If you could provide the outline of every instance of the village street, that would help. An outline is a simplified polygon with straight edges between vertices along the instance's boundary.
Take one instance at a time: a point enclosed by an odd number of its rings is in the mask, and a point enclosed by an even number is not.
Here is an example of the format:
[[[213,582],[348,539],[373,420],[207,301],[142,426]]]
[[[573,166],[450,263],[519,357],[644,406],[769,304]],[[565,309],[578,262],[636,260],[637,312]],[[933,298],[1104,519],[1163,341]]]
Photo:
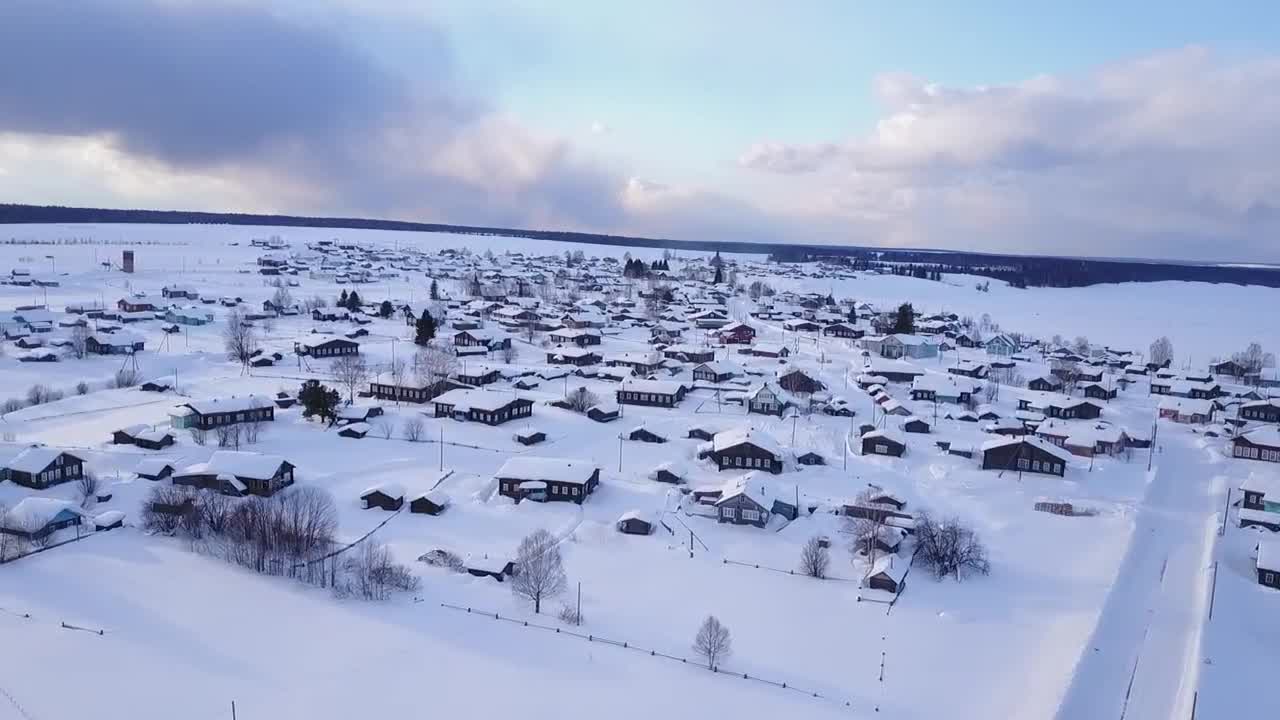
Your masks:
[[[1206,609],[1210,560],[1220,498],[1212,491],[1203,450],[1186,428],[1162,424],[1152,471],[1146,493],[1138,510],[1130,546],[1057,716],[1059,720],[1103,720],[1109,718],[1136,720],[1164,720],[1190,718],[1192,697],[1197,686],[1200,637]]]

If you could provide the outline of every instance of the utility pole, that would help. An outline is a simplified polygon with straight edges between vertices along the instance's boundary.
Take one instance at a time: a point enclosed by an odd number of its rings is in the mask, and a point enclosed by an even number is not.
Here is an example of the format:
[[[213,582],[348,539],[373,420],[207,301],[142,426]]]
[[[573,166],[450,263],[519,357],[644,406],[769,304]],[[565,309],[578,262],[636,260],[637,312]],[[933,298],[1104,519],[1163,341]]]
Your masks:
[[[622,471],[623,459],[623,438],[620,433],[618,437],[619,442],[618,463],[618,472],[621,473]]]
[[[575,618],[576,621],[575,624],[580,626],[581,622],[581,582],[578,582],[577,587],[577,608]]]
[[[438,469],[441,473],[443,470],[444,445],[443,436],[443,426],[441,424],[439,436],[439,465]]]

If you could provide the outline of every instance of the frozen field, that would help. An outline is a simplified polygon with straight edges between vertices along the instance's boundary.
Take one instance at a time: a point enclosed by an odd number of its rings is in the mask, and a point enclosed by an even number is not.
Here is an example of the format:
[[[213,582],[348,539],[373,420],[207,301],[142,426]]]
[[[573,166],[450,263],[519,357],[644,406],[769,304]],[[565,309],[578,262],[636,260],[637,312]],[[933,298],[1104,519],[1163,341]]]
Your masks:
[[[815,414],[791,420],[750,414],[697,388],[674,410],[628,406],[618,421],[603,425],[546,404],[578,385],[609,398],[617,385],[598,379],[547,380],[527,391],[499,381],[494,388],[535,400],[533,416],[496,427],[425,417],[425,443],[371,435],[356,441],[302,418],[297,408],[279,411],[254,450],[281,455],[297,466],[298,483],[326,488],[338,501],[341,538],[356,539],[388,518],[386,512],[360,509],[360,491],[383,482],[402,482],[410,494],[439,485],[454,504],[438,518],[400,513],[373,535],[423,579],[421,592],[379,604],[340,599],[280,578],[265,578],[190,552],[182,542],[127,527],[0,567],[0,648],[0,687],[32,717],[223,718],[234,699],[240,717],[508,716],[696,717],[706,715],[936,719],[1120,717],[1149,720],[1185,717],[1202,674],[1224,695],[1244,687],[1233,666],[1260,680],[1280,669],[1280,653],[1230,619],[1201,636],[1223,491],[1240,480],[1220,441],[1163,421],[1152,456],[1073,458],[1065,478],[980,470],[977,461],[946,454],[934,443],[979,446],[989,437],[975,424],[944,419],[947,407],[912,402],[903,384],[888,390],[936,426],[930,435],[909,435],[904,458],[864,457],[849,432],[876,415],[871,398],[852,382],[863,360],[852,341],[785,334],[779,323],[752,319],[760,340],[796,347],[790,364],[805,368],[856,411],[854,419]],[[990,293],[974,291],[975,278],[947,277],[943,283],[861,274],[854,280],[768,278],[778,290],[827,293],[887,307],[909,300],[919,311],[991,316],[1002,328],[1047,338],[1055,333],[1142,352],[1160,334],[1174,342],[1177,367],[1202,367],[1254,341],[1278,348],[1277,289],[1179,283],[1017,290],[992,282]],[[128,239],[145,245],[0,245],[0,270],[18,266],[59,279],[57,288],[0,286],[0,308],[116,300],[138,290],[158,298],[165,283],[191,285],[207,296],[238,296],[254,308],[274,290],[255,272],[249,238],[279,232],[294,246],[334,237],[379,246],[620,255],[624,250],[499,238],[312,229],[134,226],[0,226],[0,237]],[[37,381],[66,392],[66,399],[5,414],[0,422],[5,442],[46,443],[79,453],[115,492],[105,507],[124,510],[131,525],[151,484],[131,474],[145,450],[109,444],[112,430],[136,424],[165,426],[179,395],[103,388],[124,362],[119,356],[20,364],[7,342],[0,364],[0,398],[20,397]],[[584,631],[684,657],[701,618],[714,613],[733,631],[734,651],[727,668],[821,694],[820,699],[622,649],[446,609],[444,603],[531,618],[506,585],[416,563],[430,549],[503,556],[539,527],[559,536],[573,593],[581,582]],[[959,517],[980,533],[990,553],[990,576],[938,582],[916,568],[896,606],[857,601],[866,561],[852,561],[839,518],[830,512],[872,482],[904,498],[909,510]],[[776,482],[823,510],[762,528],[716,524],[672,486],[648,479],[652,468],[669,461],[688,469],[688,486],[711,486],[730,476],[696,457],[700,441],[685,438],[689,427],[734,428],[748,424],[790,452],[817,451],[827,465],[787,469]],[[296,390],[303,378],[329,378],[326,360],[294,361],[244,372],[224,356],[219,322],[170,336],[150,321],[131,328],[147,340],[137,360],[141,378],[177,377],[178,394],[192,399]],[[585,458],[601,467],[601,488],[583,504],[512,502],[495,494],[494,471],[516,454]],[[1274,611],[1276,600],[1248,586],[1248,558],[1219,569],[1217,618]],[[412,328],[393,318],[370,323],[359,350],[377,370],[413,352]],[[1103,419],[1149,437],[1157,406],[1143,379],[1106,405]],[[429,280],[421,272],[358,287],[365,301],[424,302]],[[788,574],[804,543],[817,534],[833,537],[831,581]],[[297,316],[279,319],[264,334],[264,345],[289,349],[316,324]],[[630,509],[661,517],[668,527],[646,537],[621,535],[613,524]],[[602,352],[647,349],[647,329],[607,328]],[[543,349],[518,339],[513,369],[546,370]],[[1069,501],[1098,514],[1066,518],[1032,510],[1044,498]],[[195,463],[213,452],[182,435],[163,454]],[[300,276],[294,297],[337,296],[338,284]],[[432,407],[381,402],[391,429]],[[138,272],[130,276],[100,266],[128,246],[137,254]],[[931,375],[985,352],[967,350],[919,363]],[[670,435],[661,445],[619,439],[641,424]],[[511,437],[526,426],[546,432],[548,442],[526,449]],[[0,482],[0,501],[11,505],[34,491]],[[1020,369],[1029,378],[1049,369],[1039,355]],[[1012,416],[1017,394],[1009,391],[993,404]],[[62,629],[62,622],[106,631],[101,635]],[[40,494],[70,498],[74,488],[62,485]],[[0,719],[20,715],[0,696]],[[745,318],[747,300],[734,298],[729,309]],[[777,361],[734,359],[768,371]],[[71,389],[82,379],[95,390],[79,397]],[[555,602],[538,622],[556,625]],[[1215,662],[1202,672],[1202,643]]]

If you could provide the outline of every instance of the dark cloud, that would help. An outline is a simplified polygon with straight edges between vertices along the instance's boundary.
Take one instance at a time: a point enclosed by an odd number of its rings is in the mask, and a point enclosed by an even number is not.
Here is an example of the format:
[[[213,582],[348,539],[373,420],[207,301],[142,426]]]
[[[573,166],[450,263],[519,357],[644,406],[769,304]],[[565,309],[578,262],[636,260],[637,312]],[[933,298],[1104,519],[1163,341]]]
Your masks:
[[[416,92],[325,29],[292,24],[247,5],[84,1],[71,6],[40,0],[8,0],[0,5],[0,130],[66,135],[111,134],[124,149],[178,165],[209,165],[250,158],[257,153],[295,143],[335,142],[383,123],[388,114],[410,110]],[[467,110],[436,95],[436,122],[463,120]],[[439,40],[426,32],[421,40],[425,48],[439,45]],[[434,51],[442,73],[448,72],[446,55]]]

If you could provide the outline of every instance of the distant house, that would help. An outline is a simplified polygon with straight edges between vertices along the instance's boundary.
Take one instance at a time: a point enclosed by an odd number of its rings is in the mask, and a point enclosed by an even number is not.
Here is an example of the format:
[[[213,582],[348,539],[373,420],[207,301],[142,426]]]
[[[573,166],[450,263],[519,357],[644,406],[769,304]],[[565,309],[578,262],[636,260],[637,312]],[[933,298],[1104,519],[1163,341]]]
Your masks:
[[[708,363],[714,360],[715,353],[714,348],[677,344],[666,347],[662,350],[664,358],[689,363]]]
[[[538,430],[527,429],[516,433],[513,437],[514,440],[522,445],[528,446],[540,443],[546,440],[546,433]]]
[[[29,540],[40,540],[64,528],[78,526],[83,523],[84,514],[75,504],[69,501],[45,497],[31,496],[22,499],[0,517],[0,533],[11,535]]]
[[[113,432],[112,437],[113,444],[129,444],[149,450],[160,450],[173,444],[176,440],[171,433],[160,430],[154,429],[146,425],[133,425]]]
[[[1033,378],[1027,382],[1027,388],[1034,391],[1049,392],[1059,392],[1063,387],[1063,381],[1055,375],[1046,375]]]
[[[392,383],[375,382],[370,384],[370,394],[374,397],[381,400],[400,401],[418,403],[425,403],[448,391],[468,387],[463,384],[446,379],[441,379],[433,382],[422,384],[417,383],[397,385]]]
[[[145,342],[142,338],[125,332],[107,333],[91,333],[85,340],[85,351],[91,354],[110,355],[128,354],[142,351],[145,346]]]
[[[940,402],[967,405],[973,398],[976,388],[974,382],[947,375],[918,375],[913,381],[910,393],[913,401]]]
[[[886,336],[874,338],[864,337],[862,341],[864,347],[869,351],[887,359],[911,358],[916,359],[937,357],[939,350],[937,342],[932,338],[918,335],[902,334],[892,334]]]
[[[1238,514],[1239,524],[1241,528],[1255,526],[1274,531],[1280,531],[1280,478],[1273,474],[1253,473],[1241,483],[1240,489],[1244,496]]]
[[[174,461],[168,458],[154,457],[150,457],[142,459],[135,468],[134,473],[141,479],[156,481],[168,479],[175,470]]]
[[[498,369],[478,363],[471,363],[470,365],[466,365],[454,372],[453,379],[466,386],[477,387],[494,383],[501,379],[501,373]]]
[[[754,340],[756,333],[754,328],[744,323],[734,323],[720,328],[718,331],[718,337],[721,343],[726,344],[751,344]]]
[[[1210,400],[1172,397],[1167,397],[1158,404],[1158,413],[1160,418],[1186,424],[1204,424],[1212,421],[1215,411],[1214,403]]]
[[[799,515],[794,498],[779,497],[777,492],[763,476],[755,471],[750,473],[729,482],[721,491],[714,504],[717,511],[717,522],[766,527],[771,514],[778,514],[792,521]]]
[[[745,393],[745,400],[748,413],[781,416],[787,408],[794,404],[790,395],[773,383],[765,382],[749,388]]]
[[[438,515],[446,510],[450,503],[450,497],[441,490],[432,490],[417,495],[410,500],[410,513],[419,514]]]
[[[388,511],[395,511],[400,510],[404,503],[404,488],[398,484],[392,483],[385,483],[365,490],[360,496],[363,509],[372,509],[376,508]]]
[[[667,438],[665,434],[650,428],[642,425],[635,428],[626,435],[627,439],[631,441],[651,443],[663,443],[667,442]]]
[[[194,400],[180,405],[170,412],[171,424],[174,429],[188,428],[202,430],[208,430],[227,425],[250,422],[268,422],[274,420],[274,404],[268,399],[252,395],[241,397],[219,398],[201,400]]]
[[[985,342],[984,346],[988,354],[1005,357],[1010,356],[1018,352],[1019,348],[1018,343],[1007,335],[1003,334],[999,334],[990,338]]]
[[[553,343],[581,347],[600,345],[602,341],[602,335],[598,330],[585,328],[562,328],[551,332],[547,335]]]
[[[9,480],[19,485],[37,489],[42,489],[61,483],[78,480],[84,476],[84,461],[77,456],[59,449],[40,445],[12,446],[5,450],[0,450],[5,456],[0,459],[0,480]]]
[[[359,354],[359,343],[349,339],[332,337],[296,343],[296,352],[300,355],[309,356],[315,358],[321,358],[336,357]]]
[[[828,336],[850,339],[857,339],[863,337],[864,331],[857,327],[846,323],[836,322],[828,325],[822,328],[822,334]]]
[[[633,375],[640,377],[649,375],[662,365],[664,361],[657,353],[628,351],[608,354],[604,358],[605,364],[611,367],[623,367],[630,368]]]
[[[616,399],[619,404],[639,405],[670,408],[676,407],[684,398],[688,390],[684,384],[676,381],[648,380],[630,378],[623,380],[616,393]]]
[[[1021,472],[1033,472],[1058,476],[1064,476],[1070,457],[1069,453],[1053,444],[1036,437],[1025,436],[991,440],[982,445],[982,469],[1015,470]]]
[[[546,363],[556,365],[562,364],[580,367],[600,364],[602,358],[598,353],[575,346],[557,346],[546,350]]]
[[[588,409],[586,414],[588,418],[596,422],[605,423],[617,420],[620,416],[620,407],[616,402],[606,401],[597,404]]]
[[[499,494],[519,501],[527,499],[540,502],[557,501],[572,502],[580,504],[595,490],[599,483],[600,468],[590,461],[560,458],[517,456],[507,460],[495,475]]]
[[[931,433],[931,426],[929,422],[917,416],[908,416],[900,425],[903,432],[912,433]]]
[[[1272,588],[1280,589],[1280,541],[1273,539],[1265,539],[1259,542],[1256,562],[1257,580],[1259,584]]]
[[[827,388],[824,383],[814,378],[800,368],[791,368],[777,374],[777,383],[779,387],[791,393],[805,395],[823,391]]]
[[[732,380],[742,372],[742,368],[731,363],[723,362],[703,362],[694,368],[692,372],[693,381],[706,382],[718,384]]]
[[[1232,455],[1237,458],[1276,463],[1280,463],[1280,427],[1270,426],[1264,426],[1244,433],[1233,438]]]
[[[294,483],[294,465],[275,455],[241,451],[218,450],[213,453],[207,462],[191,464],[172,474],[172,484],[211,490],[233,496],[255,495],[269,496]]]
[[[453,339],[454,345],[460,347],[472,347],[483,348],[485,352],[494,352],[511,347],[511,338],[507,334],[485,329],[467,329],[455,333]]]
[[[1280,399],[1271,398],[1240,404],[1238,416],[1242,420],[1271,423],[1280,423]]]
[[[532,413],[533,401],[507,393],[473,389],[456,389],[445,392],[433,399],[435,417],[448,417],[456,420],[478,422],[493,426],[502,424],[510,420],[529,417]]]
[[[1107,387],[1098,382],[1090,382],[1082,385],[1084,397],[1092,399],[1109,400],[1114,399],[1117,395],[1117,391],[1115,388]]]
[[[900,560],[893,554],[887,554],[877,558],[862,580],[862,588],[878,590],[896,595],[901,593],[905,588],[905,576],[910,565]]]
[[[371,425],[362,421],[357,421],[341,428],[337,434],[341,437],[351,439],[363,439],[372,429]]]
[[[873,430],[862,435],[861,439],[862,455],[882,455],[900,457],[906,452],[906,442],[888,430]]]
[[[785,358],[791,356],[791,350],[787,347],[783,345],[775,343],[760,343],[750,347],[750,354],[757,357],[774,358]]]
[[[620,516],[616,524],[618,531],[625,534],[642,535],[648,535],[652,533],[654,529],[654,524],[648,516],[636,510],[632,510],[627,512]]]
[[[731,430],[715,434],[711,442],[711,446],[707,454],[716,464],[719,470],[734,469],[761,469],[776,474],[783,471],[783,455],[777,444],[767,437],[749,430]]]

